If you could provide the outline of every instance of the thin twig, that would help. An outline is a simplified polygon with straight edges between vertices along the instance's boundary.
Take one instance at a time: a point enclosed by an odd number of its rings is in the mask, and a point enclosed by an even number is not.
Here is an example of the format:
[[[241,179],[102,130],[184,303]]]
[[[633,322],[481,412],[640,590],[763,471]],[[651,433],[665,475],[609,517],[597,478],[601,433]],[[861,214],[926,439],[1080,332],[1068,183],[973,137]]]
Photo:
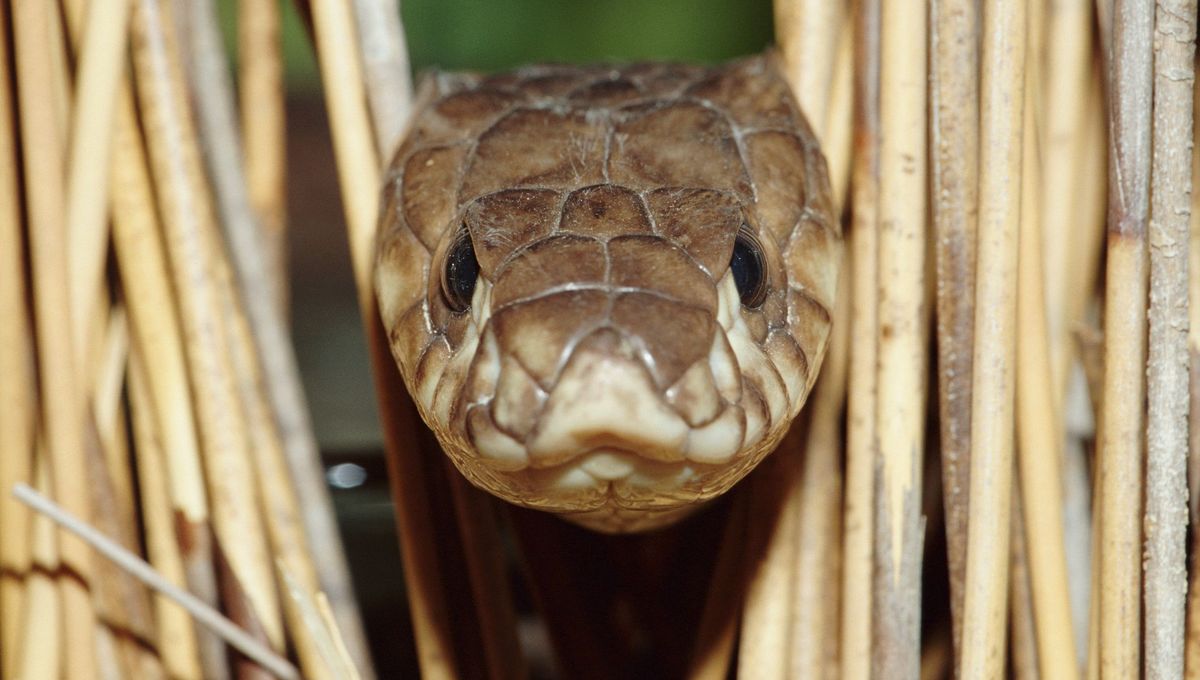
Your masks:
[[[1186,562],[1188,414],[1189,410],[1188,359],[1188,295],[1189,223],[1191,177],[1192,115],[1197,3],[1193,0],[1157,0],[1155,32],[1152,176],[1150,219],[1150,275],[1149,342],[1147,384],[1148,394],[1145,532],[1145,677],[1149,680],[1180,678],[1184,670],[1184,633],[1187,580]]]
[[[27,485],[14,486],[11,493],[24,503],[74,534],[98,552],[151,588],[168,597],[187,610],[199,622],[217,633],[230,644],[279,677],[288,680],[299,680],[299,673],[287,660],[276,654],[202,601],[166,580],[147,563]]]
[[[386,163],[395,151],[412,114],[413,103],[413,91],[408,52],[400,11],[400,2],[383,0],[352,0],[358,32],[363,74],[378,153],[381,160]]]

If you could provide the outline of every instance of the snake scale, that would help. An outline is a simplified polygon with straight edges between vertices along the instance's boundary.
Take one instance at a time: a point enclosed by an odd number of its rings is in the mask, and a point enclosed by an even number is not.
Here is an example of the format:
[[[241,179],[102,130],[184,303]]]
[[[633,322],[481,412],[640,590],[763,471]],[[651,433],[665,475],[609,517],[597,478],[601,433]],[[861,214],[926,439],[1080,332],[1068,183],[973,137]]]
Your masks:
[[[512,503],[553,512],[602,532],[630,532],[664,526],[733,486],[776,446],[807,398],[826,350],[842,245],[823,156],[771,53],[709,68],[659,63],[591,67],[535,66],[497,75],[433,73],[422,85],[417,112],[385,178],[374,282],[391,349],[422,416],[457,467],[472,483]]]

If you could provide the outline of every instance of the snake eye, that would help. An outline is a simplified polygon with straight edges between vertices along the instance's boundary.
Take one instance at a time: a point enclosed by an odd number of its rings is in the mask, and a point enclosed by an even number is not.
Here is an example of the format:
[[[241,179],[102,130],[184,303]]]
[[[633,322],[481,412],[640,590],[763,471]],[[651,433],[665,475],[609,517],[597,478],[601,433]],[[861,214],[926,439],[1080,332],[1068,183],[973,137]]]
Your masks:
[[[743,305],[749,308],[757,308],[765,301],[767,294],[766,269],[762,246],[758,237],[744,224],[735,240],[730,266],[731,271]]]
[[[441,286],[443,298],[452,311],[456,313],[464,312],[470,307],[478,276],[479,269],[469,232],[464,226],[458,233],[447,254],[441,280]]]

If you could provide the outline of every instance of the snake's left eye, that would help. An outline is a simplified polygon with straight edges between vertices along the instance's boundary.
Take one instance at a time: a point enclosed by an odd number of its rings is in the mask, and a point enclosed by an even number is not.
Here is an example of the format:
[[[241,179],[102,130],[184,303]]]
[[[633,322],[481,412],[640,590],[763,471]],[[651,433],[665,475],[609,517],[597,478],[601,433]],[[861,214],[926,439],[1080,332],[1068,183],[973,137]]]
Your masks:
[[[442,295],[447,304],[454,313],[461,313],[470,308],[479,272],[479,268],[469,231],[464,227],[458,233],[447,254],[441,278]]]
[[[762,245],[757,236],[747,225],[743,225],[735,240],[730,266],[731,271],[743,305],[749,308],[756,308],[762,305],[766,298],[768,290],[766,272],[766,264]]]

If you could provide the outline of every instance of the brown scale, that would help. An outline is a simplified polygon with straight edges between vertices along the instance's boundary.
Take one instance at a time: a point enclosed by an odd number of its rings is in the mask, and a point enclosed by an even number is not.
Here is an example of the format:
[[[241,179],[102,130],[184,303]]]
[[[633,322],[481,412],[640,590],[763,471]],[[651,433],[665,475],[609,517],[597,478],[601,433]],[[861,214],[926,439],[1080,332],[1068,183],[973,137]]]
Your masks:
[[[769,55],[709,68],[665,64],[581,67],[539,66],[487,77],[440,74],[425,79],[419,111],[390,168],[377,250],[376,280],[382,314],[395,355],[426,419],[453,460],[471,481],[512,502],[568,513],[584,510],[604,516],[584,522],[614,531],[654,525],[662,512],[721,493],[748,472],[778,442],[812,386],[827,340],[841,245],[823,160],[812,133]],[[704,426],[732,406],[744,426],[755,418],[763,423],[763,434],[723,465],[692,465],[692,477],[677,486],[625,488],[620,484],[573,499],[530,470],[520,451],[542,427],[541,412],[571,362],[584,351],[639,365],[661,400],[692,428]],[[731,255],[740,230],[760,242],[769,287],[761,305],[731,310],[741,331],[722,326],[720,286],[727,286]],[[473,249],[480,276],[470,310],[457,309],[442,288],[442,274],[453,245],[467,236]],[[719,388],[713,356],[732,356],[731,331],[756,348],[756,355],[737,358],[741,384]],[[491,435],[513,455],[502,464],[481,461],[474,442]],[[678,461],[685,453],[656,449],[647,458]],[[670,476],[672,461],[652,469],[667,481]]]

